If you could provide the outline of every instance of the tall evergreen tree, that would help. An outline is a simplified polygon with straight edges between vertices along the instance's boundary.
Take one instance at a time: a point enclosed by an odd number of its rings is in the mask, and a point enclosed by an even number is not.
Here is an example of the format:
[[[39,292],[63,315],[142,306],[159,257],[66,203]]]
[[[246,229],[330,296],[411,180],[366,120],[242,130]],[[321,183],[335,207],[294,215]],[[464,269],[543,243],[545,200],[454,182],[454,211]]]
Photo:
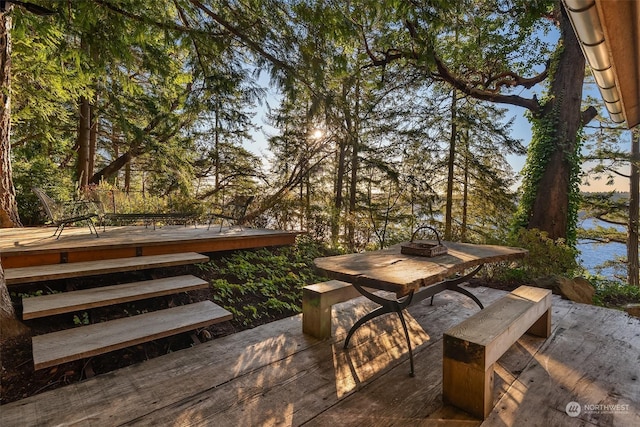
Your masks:
[[[394,61],[409,64],[429,77],[445,81],[462,93],[482,100],[519,106],[528,110],[534,122],[534,137],[526,171],[518,223],[529,228],[539,228],[548,232],[551,238],[567,238],[574,243],[576,218],[578,130],[596,114],[592,108],[580,112],[584,60],[564,10],[559,2],[497,1],[469,1],[462,2],[417,2],[401,7],[392,2],[383,4],[364,1],[352,6],[355,11],[348,16],[360,26],[359,36],[370,58],[371,65],[385,68]],[[562,40],[553,56],[550,48],[538,34],[549,29],[550,18],[559,25]],[[545,81],[549,81],[549,95],[539,101],[536,96],[526,97],[517,93],[534,88]],[[445,35],[458,32],[459,43],[455,44]]]

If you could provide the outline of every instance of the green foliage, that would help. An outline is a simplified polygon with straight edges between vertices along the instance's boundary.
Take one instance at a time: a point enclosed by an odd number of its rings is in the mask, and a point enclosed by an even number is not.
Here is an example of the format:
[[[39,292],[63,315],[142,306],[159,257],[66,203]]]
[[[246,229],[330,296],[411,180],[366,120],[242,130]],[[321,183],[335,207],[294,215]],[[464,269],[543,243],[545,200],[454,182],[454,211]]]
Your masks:
[[[27,292],[25,293],[21,292],[15,293],[17,292],[12,292],[10,293],[11,297],[16,298],[24,298],[35,297],[44,295],[44,291],[42,290],[35,290],[37,291]],[[57,292],[50,292],[53,293],[59,293]]]
[[[605,279],[600,277],[590,277],[589,280],[596,290],[594,298],[594,303],[601,306],[615,308],[621,307],[628,303],[640,303],[640,287],[632,286],[619,281]]]
[[[221,146],[237,146],[251,138],[247,131],[252,128],[250,109],[262,93],[253,82],[244,55],[228,51],[232,46],[225,37],[203,37],[207,32],[191,32],[175,23],[189,15],[177,16],[178,3],[143,0],[128,0],[108,5],[85,1],[71,2],[55,15],[44,19],[15,7],[12,60],[12,140],[14,177],[20,214],[25,224],[37,224],[37,204],[29,189],[35,185],[63,193],[71,191],[76,180],[74,166],[78,148],[78,106],[82,99],[89,100],[98,128],[95,151],[95,182],[104,178],[117,186],[123,177],[134,188],[156,195],[170,195],[176,200],[168,200],[169,208],[194,204],[194,182],[209,183],[212,171],[221,182],[216,191],[242,180],[243,185],[259,174],[259,160],[242,150],[230,156],[231,150],[218,150],[214,159],[208,153],[212,143],[211,126]],[[209,126],[211,110],[219,113],[214,125]],[[216,169],[224,166],[224,176]],[[128,162],[118,161],[128,155]]]
[[[568,202],[567,221],[567,235],[566,239],[567,243],[573,247],[577,245],[578,227],[578,214],[580,210],[582,199],[580,188],[581,174],[582,158],[580,153],[580,149],[582,138],[582,131],[581,129],[576,137],[575,151],[570,153],[566,153],[567,162],[570,166],[569,198]]]
[[[512,223],[512,235],[519,232],[520,228],[527,227],[531,218],[535,201],[544,190],[540,188],[540,182],[549,164],[551,157],[557,149],[558,129],[560,125],[558,111],[562,103],[556,100],[550,113],[535,117],[531,114],[527,114],[532,126],[532,139],[529,145],[526,163],[521,173],[522,177],[522,184],[520,192],[520,202]],[[565,159],[570,168],[569,196],[568,217],[566,235],[566,243],[570,246],[575,247],[577,240],[577,219],[580,206],[580,194],[579,189],[581,161],[578,148],[573,152],[565,152]],[[577,136],[578,142],[581,137]]]
[[[520,229],[516,237],[509,241],[509,245],[526,249],[530,252],[527,257],[518,262],[518,267],[503,265],[501,271],[496,271],[496,276],[511,281],[525,281],[543,277],[556,275],[573,278],[581,270],[576,260],[577,250],[561,239],[555,241],[549,238],[546,233],[535,229]]]
[[[73,322],[75,326],[87,325],[90,323],[89,316],[88,312],[84,311],[86,312],[83,312],[79,315],[74,315],[73,318]]]
[[[90,197],[95,200],[100,202],[104,211],[108,213],[144,213],[153,212],[160,213],[171,211],[167,208],[168,202],[168,198],[150,194],[148,192],[132,191],[127,192],[119,190],[116,186],[103,181],[100,185],[90,187]]]
[[[202,268],[215,276],[209,281],[213,292],[213,299],[234,314],[234,321],[243,327],[263,323],[270,320],[269,315],[275,311],[283,317],[301,312],[302,286],[326,280],[313,270],[313,259],[328,254],[323,244],[305,236],[299,236],[294,246],[275,249],[261,249],[253,251],[236,251],[227,256],[211,261]]]
[[[275,1],[213,2],[123,0],[116,2],[80,1],[54,4],[62,12],[44,20],[15,8],[13,107],[13,168],[20,213],[26,224],[37,224],[37,202],[29,190],[34,184],[46,188],[63,200],[73,196],[79,100],[90,99],[98,130],[94,172],[111,167],[101,178],[114,189],[129,188],[116,199],[116,212],[180,211],[205,212],[201,199],[226,199],[234,193],[262,194],[277,201],[265,205],[261,225],[285,229],[300,228],[352,251],[406,240],[417,222],[437,220],[443,209],[447,147],[452,126],[449,113],[451,88],[436,64],[436,56],[456,79],[476,91],[517,96],[521,88],[510,76],[532,77],[551,59],[551,75],[558,59],[550,16],[555,1],[489,1],[464,0],[420,2],[359,0],[352,2]],[[453,236],[478,243],[502,238],[515,204],[513,174],[504,156],[521,151],[502,110],[489,103],[458,97]],[[526,225],[558,124],[556,112],[531,121],[534,129],[515,230]],[[266,71],[277,90],[279,109],[270,110],[274,132],[269,138],[271,175],[262,172],[260,159],[241,146],[251,139],[253,109],[267,93],[256,81]],[[250,265],[253,260],[242,259],[228,272],[261,287]],[[573,171],[570,216],[577,212],[577,156],[567,154]],[[324,129],[323,139],[308,138],[314,128]],[[574,244],[576,232],[569,228],[567,243]]]

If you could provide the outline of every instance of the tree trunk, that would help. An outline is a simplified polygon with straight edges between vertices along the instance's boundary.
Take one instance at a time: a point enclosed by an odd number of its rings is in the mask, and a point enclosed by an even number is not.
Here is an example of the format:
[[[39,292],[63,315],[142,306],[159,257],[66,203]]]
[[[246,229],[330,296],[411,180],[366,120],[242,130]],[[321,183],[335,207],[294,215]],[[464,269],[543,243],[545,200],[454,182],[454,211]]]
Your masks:
[[[0,117],[0,227],[17,227],[21,226],[18,214],[15,196],[15,189],[12,178],[10,140],[10,130],[11,124],[10,119],[11,67],[11,46],[10,33],[12,22],[9,13],[12,7],[10,3],[5,6],[7,12],[0,12],[0,94],[2,101]],[[0,339],[4,340],[24,332],[26,329],[16,318],[4,276],[4,272],[0,259]]]
[[[126,152],[117,158],[108,165],[101,170],[94,174],[89,183],[97,184],[104,179],[108,179],[119,171],[129,163],[132,159],[138,155],[138,153],[131,150]]]
[[[220,184],[220,141],[219,143],[220,135],[219,110],[217,106],[214,112],[215,121],[214,124],[214,151],[215,175],[215,179],[214,183],[215,188],[219,188]]]
[[[309,227],[311,221],[311,186],[310,171],[305,176],[305,222],[305,227],[304,231],[310,232]]]
[[[17,207],[15,189],[12,178],[10,132],[11,124],[10,120],[11,68],[11,47],[10,32],[12,23],[9,11],[13,6],[9,2],[6,6],[8,12],[0,12],[0,95],[1,99],[0,124],[0,228],[17,227],[21,226]]]
[[[125,166],[124,177],[124,190],[127,195],[130,194],[131,189],[132,173],[131,161],[127,162]]]
[[[359,166],[359,154],[360,110],[360,79],[356,79],[355,96],[355,107],[353,116],[349,128],[349,132],[351,136],[352,145],[351,162],[351,173],[350,184],[349,203],[348,234],[348,244],[351,251],[355,251],[355,229],[357,198],[357,186]]]
[[[339,139],[336,179],[335,188],[335,194],[333,210],[331,217],[331,238],[333,246],[337,246],[339,240],[340,218],[340,214],[342,210],[343,202],[343,196],[344,176],[346,168],[345,166],[346,150],[347,145],[344,138]]]
[[[445,221],[444,240],[452,240],[452,220],[453,198],[454,176],[455,157],[456,151],[457,125],[457,92],[454,88],[452,92],[451,109],[451,130],[448,163],[448,170],[445,215]]]
[[[640,207],[640,132],[636,129],[632,134],[631,170],[630,179],[629,218],[627,248],[628,272],[628,281],[630,285],[636,286],[640,286],[640,275],[638,245],[639,244],[638,237],[640,217],[639,213]]]
[[[17,319],[13,307],[7,287],[1,262],[0,260],[0,342],[6,339],[15,337],[19,335],[27,333],[29,330],[26,326]]]
[[[91,128],[90,119],[91,113],[91,109],[89,101],[86,97],[81,97],[79,105],[79,118],[77,142],[78,152],[77,156],[76,179],[80,188],[84,188],[88,184],[90,176],[89,175],[90,132]]]
[[[98,123],[96,115],[96,109],[94,105],[90,105],[90,124],[89,147],[88,159],[87,172],[87,182],[93,175],[95,167],[95,162],[97,146],[98,128]]]
[[[299,184],[299,226],[300,231],[305,231],[305,218],[306,214],[305,209],[305,198],[304,193],[305,183],[303,178]]]
[[[465,242],[467,238],[468,204],[469,176],[469,159],[470,155],[469,144],[469,133],[468,128],[465,133],[464,148],[464,161],[463,184],[462,216],[460,239],[463,242]]]
[[[559,17],[563,43],[563,48],[558,60],[557,68],[552,77],[550,93],[555,94],[543,107],[540,119],[547,126],[554,126],[552,151],[546,159],[541,176],[536,186],[535,197],[532,204],[527,229],[536,228],[547,232],[550,239],[571,238],[569,226],[574,226],[577,219],[577,209],[570,209],[570,198],[577,195],[577,175],[580,171],[574,166],[575,158],[578,154],[578,132],[583,120],[581,106],[585,61],[577,40],[566,15],[563,11]],[[530,159],[534,162],[543,162],[545,159]]]

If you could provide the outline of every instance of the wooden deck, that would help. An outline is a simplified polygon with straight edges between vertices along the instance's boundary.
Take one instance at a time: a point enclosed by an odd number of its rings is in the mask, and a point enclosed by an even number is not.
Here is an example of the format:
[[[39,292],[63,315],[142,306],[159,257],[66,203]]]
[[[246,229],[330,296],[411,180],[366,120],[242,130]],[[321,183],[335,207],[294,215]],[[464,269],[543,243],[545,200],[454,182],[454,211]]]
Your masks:
[[[471,300],[459,294],[446,292],[436,296],[433,307],[425,301],[410,308],[407,317],[416,355],[416,377],[409,377],[407,349],[397,316],[389,315],[376,319],[355,333],[349,349],[342,349],[346,331],[373,304],[360,298],[334,306],[334,339],[319,341],[302,334],[301,316],[296,316],[219,339],[0,407],[1,426],[72,425],[102,426],[107,425],[253,426],[261,425],[354,426],[621,426],[640,425],[640,320],[621,312],[566,301],[553,296],[552,335],[546,340],[525,335],[496,364],[495,407],[484,423],[442,403],[442,332],[479,310]],[[476,287],[473,292],[486,304],[499,299],[505,292]],[[569,402],[577,402],[583,410],[575,419],[566,413]]]
[[[99,239],[89,233],[87,227],[67,228],[58,240],[52,237],[53,228],[41,227],[32,227],[16,229],[0,229],[0,252],[3,268],[11,268],[109,259],[151,255],[171,254],[185,252],[210,252],[292,244],[297,233],[260,229],[240,229],[236,227],[224,227],[220,232],[218,227],[213,227],[209,230],[203,224],[196,227],[175,225],[154,229],[152,227],[134,226],[107,227],[105,231],[99,230]]]

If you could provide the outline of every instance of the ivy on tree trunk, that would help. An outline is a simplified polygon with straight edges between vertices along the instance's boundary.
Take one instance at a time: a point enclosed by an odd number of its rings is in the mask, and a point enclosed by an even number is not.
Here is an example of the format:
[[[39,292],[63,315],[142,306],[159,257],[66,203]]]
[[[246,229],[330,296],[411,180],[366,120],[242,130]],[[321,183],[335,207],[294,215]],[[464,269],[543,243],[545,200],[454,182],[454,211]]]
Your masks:
[[[530,115],[533,128],[533,133],[526,165],[523,171],[522,197],[515,225],[545,231],[552,240],[565,239],[571,246],[576,244],[576,229],[579,198],[579,181],[580,165],[579,144],[581,127],[595,117],[595,110],[592,106],[582,113],[581,106],[585,61],[577,40],[566,15],[563,11],[559,16],[563,42],[551,72],[551,83],[549,94],[541,104],[540,110]]]

